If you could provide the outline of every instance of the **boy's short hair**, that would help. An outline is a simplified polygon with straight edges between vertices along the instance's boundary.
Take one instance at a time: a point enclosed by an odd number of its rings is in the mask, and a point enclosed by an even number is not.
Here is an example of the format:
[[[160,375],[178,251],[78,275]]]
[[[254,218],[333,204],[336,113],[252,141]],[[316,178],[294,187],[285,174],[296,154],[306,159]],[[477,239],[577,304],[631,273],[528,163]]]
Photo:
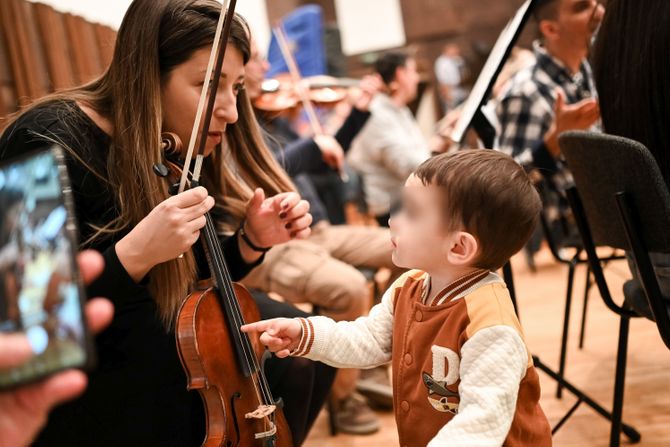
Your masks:
[[[387,85],[396,79],[396,71],[398,68],[406,65],[407,61],[410,57],[408,53],[401,51],[390,51],[381,55],[376,61],[374,66],[375,68],[375,72],[379,74],[384,82]]]
[[[425,186],[432,185],[440,188],[443,201],[443,209],[447,224],[446,231],[467,231],[477,239],[479,246],[479,252],[473,266],[491,270],[499,268],[513,255],[521,249],[531,236],[537,223],[542,206],[539,195],[523,168],[507,155],[497,151],[486,149],[460,151],[452,154],[443,154],[433,157],[421,164],[414,174]]]

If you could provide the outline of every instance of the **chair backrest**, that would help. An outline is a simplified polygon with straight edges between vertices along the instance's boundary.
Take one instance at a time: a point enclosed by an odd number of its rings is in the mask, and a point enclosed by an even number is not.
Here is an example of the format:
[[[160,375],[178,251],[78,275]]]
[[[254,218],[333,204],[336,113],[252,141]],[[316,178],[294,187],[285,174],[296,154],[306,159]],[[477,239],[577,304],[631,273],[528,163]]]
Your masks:
[[[625,192],[634,204],[641,227],[645,230],[641,237],[648,251],[670,253],[670,194],[656,162],[648,149],[641,144],[625,138],[592,132],[573,131],[562,134],[559,140],[562,152],[572,173],[583,204],[595,244],[631,250],[618,210],[615,193]]]
[[[670,193],[656,162],[648,149],[639,143],[625,138],[590,132],[575,131],[562,134],[559,138],[561,150],[573,175],[578,192],[569,190],[569,194],[589,258],[596,258],[591,264],[600,290],[607,305],[615,310],[606,287],[593,245],[608,245],[632,252],[640,274],[640,279],[663,341],[670,349],[670,318],[668,314],[667,302],[662,295],[649,256],[649,252],[670,253]],[[583,214],[586,220],[576,215]]]

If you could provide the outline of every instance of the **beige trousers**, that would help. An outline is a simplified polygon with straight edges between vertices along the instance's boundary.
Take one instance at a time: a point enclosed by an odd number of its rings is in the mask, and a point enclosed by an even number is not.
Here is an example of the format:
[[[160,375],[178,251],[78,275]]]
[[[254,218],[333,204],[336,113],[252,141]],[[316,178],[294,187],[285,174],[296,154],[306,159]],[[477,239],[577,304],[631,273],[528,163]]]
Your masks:
[[[366,313],[369,309],[369,294],[365,277],[356,267],[380,268],[385,267],[392,269],[392,277],[396,277],[400,270],[392,264],[391,257],[392,248],[389,229],[385,228],[347,225],[333,226],[323,222],[315,226],[310,237],[305,240],[294,240],[274,248],[267,253],[264,262],[250,273],[243,281],[246,286],[280,294],[287,301],[296,303],[309,302],[320,307],[321,313],[337,320],[354,318]]]

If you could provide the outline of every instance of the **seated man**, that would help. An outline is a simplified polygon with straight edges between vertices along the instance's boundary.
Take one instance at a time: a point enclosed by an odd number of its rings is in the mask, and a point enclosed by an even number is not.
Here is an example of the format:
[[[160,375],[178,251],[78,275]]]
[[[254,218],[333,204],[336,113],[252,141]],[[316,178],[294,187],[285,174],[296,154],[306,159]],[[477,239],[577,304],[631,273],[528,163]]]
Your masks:
[[[346,225],[331,225],[307,172],[327,171],[331,169],[325,160],[336,166],[343,161],[342,146],[346,148],[368,118],[367,106],[374,92],[374,82],[367,80],[371,87],[362,93],[351,113],[335,137],[320,135],[313,138],[299,139],[283,119],[270,121],[259,115],[259,121],[269,136],[266,141],[295,183],[302,196],[309,201],[314,219],[311,236],[305,240],[294,240],[283,246],[270,250],[266,255],[264,262],[244,279],[243,283],[249,287],[277,293],[290,302],[309,302],[318,307],[320,313],[338,320],[354,319],[367,313],[372,304],[366,278],[356,267],[378,268],[385,267],[392,270],[391,281],[402,272],[394,266],[391,260],[392,246],[388,229]],[[377,431],[379,427],[376,417],[364,401],[354,394],[360,370],[351,369],[338,372],[332,391],[336,409],[335,420],[338,429],[344,432],[362,434]],[[245,87],[252,101],[260,95],[262,81],[268,69],[267,61],[263,60],[254,41],[251,59],[246,66]],[[388,399],[391,395],[390,386],[386,386]]]
[[[415,59],[402,52],[390,52],[381,56],[375,64],[375,70],[384,82],[385,92],[377,95],[370,106],[371,116],[363,129],[355,139],[347,159],[350,165],[361,175],[365,197],[369,211],[375,216],[380,226],[387,226],[390,215],[399,204],[404,183],[408,176],[425,160],[430,157],[431,152],[440,152],[444,150],[445,141],[438,137],[427,143],[407,105],[416,98],[419,79]]]
[[[545,177],[542,191],[545,213],[553,228],[559,244],[562,238],[571,237],[569,228],[564,227],[568,213],[567,203],[561,193],[565,186],[571,182],[570,173],[562,163],[557,137],[562,131],[591,128],[599,121],[599,112],[591,68],[587,60],[591,39],[602,19],[604,9],[596,1],[568,0],[541,0],[534,11],[539,39],[532,44],[536,60],[534,64],[518,72],[511,80],[501,95],[497,110],[500,126],[499,141],[500,149],[528,169],[537,169]],[[528,252],[530,264],[535,247]]]

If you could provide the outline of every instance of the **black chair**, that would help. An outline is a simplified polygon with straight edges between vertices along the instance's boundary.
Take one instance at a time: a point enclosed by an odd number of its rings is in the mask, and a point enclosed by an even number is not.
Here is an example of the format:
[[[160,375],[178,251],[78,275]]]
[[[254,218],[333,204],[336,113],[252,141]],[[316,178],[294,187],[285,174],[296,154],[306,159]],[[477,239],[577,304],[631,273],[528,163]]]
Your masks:
[[[568,197],[580,232],[591,270],[604,303],[611,310],[620,316],[620,320],[610,440],[610,446],[619,446],[622,427],[622,416],[628,335],[630,318],[639,317],[642,312],[635,312],[635,302],[639,305],[641,289],[654,317],[663,340],[670,349],[670,323],[666,302],[662,297],[649,257],[648,252],[670,253],[670,195],[657,165],[648,150],[640,144],[627,139],[601,134],[580,131],[563,133],[558,140],[574,179],[577,188],[568,189]],[[637,263],[641,281],[629,282],[624,289],[624,301],[622,305],[616,304],[612,298],[602,270],[602,262],[594,248],[601,245],[622,249],[632,254]]]
[[[560,231],[563,237],[561,243],[557,242],[556,231],[550,223],[547,213],[544,209],[540,215],[540,225],[549,249],[555,261],[568,266],[567,286],[563,320],[558,375],[564,378],[567,360],[567,348],[570,316],[571,312],[575,272],[578,265],[586,264],[586,273],[578,348],[582,349],[584,344],[585,324],[588,306],[589,292],[593,284],[591,272],[588,262],[588,258],[583,257],[584,252],[581,240],[576,240],[579,236],[570,233],[571,224],[562,216],[560,220]],[[619,255],[614,250],[611,255],[601,259],[605,265],[609,261],[625,259],[625,256]],[[556,392],[556,398],[562,398],[563,385],[558,381]],[[572,250],[571,256],[566,256],[560,248],[568,248]]]

